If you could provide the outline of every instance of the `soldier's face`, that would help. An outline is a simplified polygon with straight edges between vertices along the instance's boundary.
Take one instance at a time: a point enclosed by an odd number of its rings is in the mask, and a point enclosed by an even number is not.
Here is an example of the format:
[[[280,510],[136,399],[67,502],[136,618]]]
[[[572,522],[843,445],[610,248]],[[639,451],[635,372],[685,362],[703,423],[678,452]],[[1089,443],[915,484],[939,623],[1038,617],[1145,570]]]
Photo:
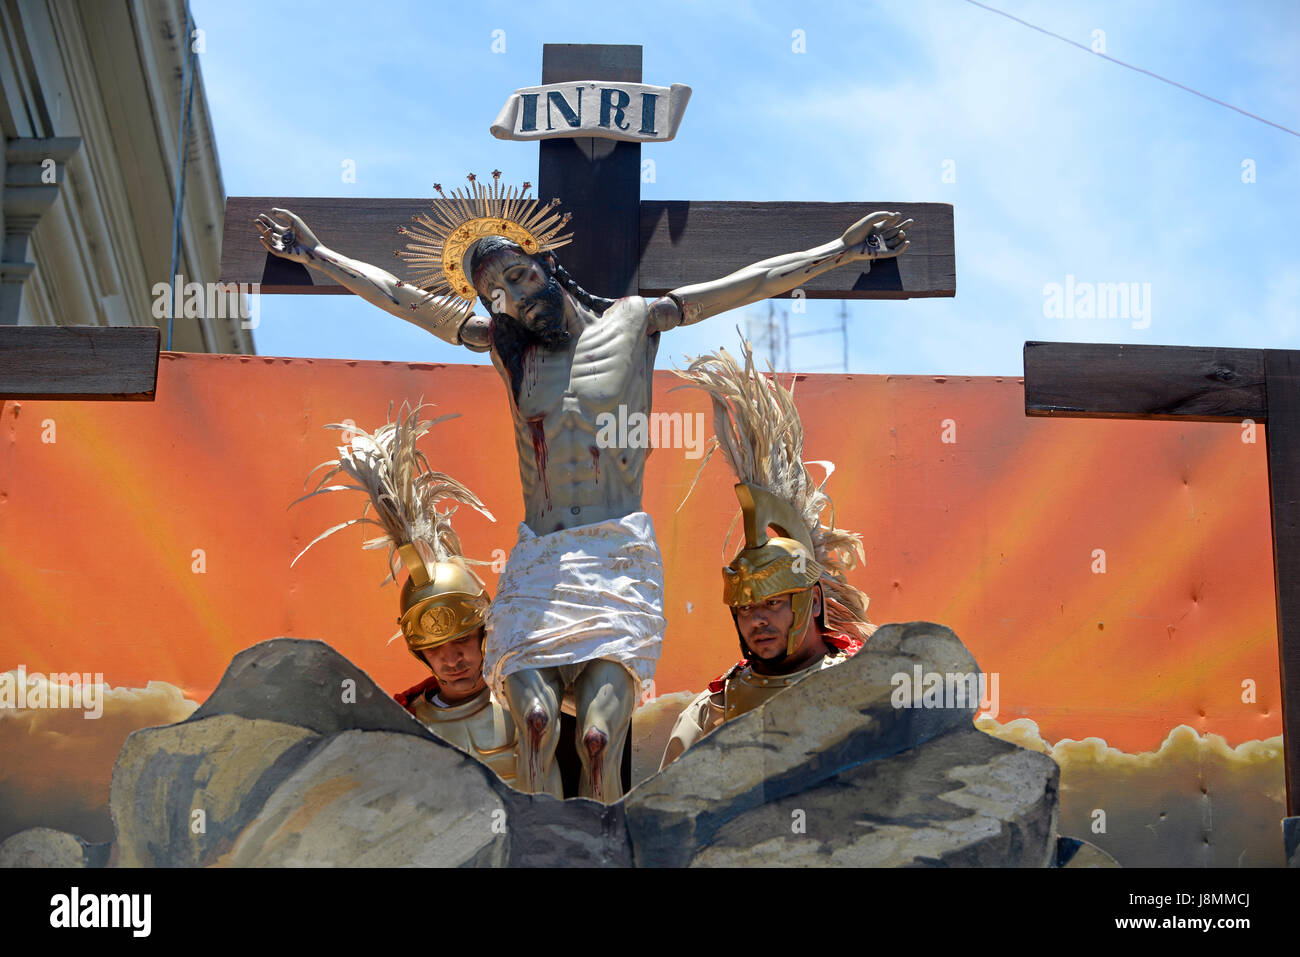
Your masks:
[[[783,594],[749,605],[744,605],[736,607],[736,622],[746,647],[752,656],[766,660],[780,659],[786,655],[787,637],[794,622],[794,614],[790,594]]]
[[[478,264],[473,279],[475,288],[492,313],[508,315],[549,347],[557,346],[567,340],[563,311],[564,303],[563,290],[559,283],[541,263],[520,251],[502,248],[494,251]]]
[[[438,680],[440,696],[450,703],[469,698],[480,692],[485,685],[482,673],[483,659],[482,643],[485,631],[481,627],[460,639],[420,652]]]

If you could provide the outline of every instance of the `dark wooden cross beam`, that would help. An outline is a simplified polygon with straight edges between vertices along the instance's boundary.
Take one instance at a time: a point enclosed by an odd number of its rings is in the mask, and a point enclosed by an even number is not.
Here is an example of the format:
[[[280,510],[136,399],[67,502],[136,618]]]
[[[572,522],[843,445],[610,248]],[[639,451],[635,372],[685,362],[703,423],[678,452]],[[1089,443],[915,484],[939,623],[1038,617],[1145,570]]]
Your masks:
[[[1040,416],[1147,419],[1265,423],[1271,505],[1288,814],[1296,815],[1300,789],[1300,351],[1027,342],[1024,352],[1026,414]]]
[[[613,298],[628,295],[656,297],[683,285],[720,278],[753,262],[825,243],[872,210],[896,210],[917,221],[909,233],[912,245],[901,258],[875,262],[869,271],[843,267],[820,276],[802,286],[805,297],[837,299],[898,299],[956,295],[953,214],[951,204],[859,201],[841,203],[649,201],[640,199],[641,147],[638,143],[591,138],[541,140],[537,196],[545,201],[557,196],[572,215],[573,243],[557,251],[568,272],[592,293]],[[263,248],[252,223],[257,214],[275,207],[289,208],[303,217],[323,243],[354,259],[383,266],[402,276],[394,251],[404,245],[395,230],[435,202],[429,199],[372,199],[233,197],[227,199],[222,251],[221,281],[261,283],[261,293],[342,293],[347,291],[300,266],[273,256]],[[543,51],[542,83],[584,80],[642,81],[641,46],[546,44]],[[447,186],[456,185],[453,170],[441,174]],[[671,143],[652,149],[670,157]]]
[[[0,401],[17,399],[128,400],[152,401],[155,396],[160,338],[158,327],[34,326],[0,326]]]

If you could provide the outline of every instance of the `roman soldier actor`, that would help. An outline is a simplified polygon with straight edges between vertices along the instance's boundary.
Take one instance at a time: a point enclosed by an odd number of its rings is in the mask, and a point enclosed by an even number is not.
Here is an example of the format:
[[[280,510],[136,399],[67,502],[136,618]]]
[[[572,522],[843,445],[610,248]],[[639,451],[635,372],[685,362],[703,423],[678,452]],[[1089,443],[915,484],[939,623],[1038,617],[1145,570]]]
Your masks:
[[[451,509],[440,511],[435,507],[445,500],[466,505],[495,520],[471,490],[444,473],[431,471],[417,441],[435,424],[451,416],[420,422],[419,409],[404,406],[397,419],[372,434],[355,431],[355,426],[329,425],[353,433],[348,445],[339,448],[339,458],[310,495],[355,487],[325,485],[342,471],[369,495],[368,516],[338,525],[311,543],[307,548],[336,531],[357,523],[378,524],[385,534],[364,544],[368,548],[388,546],[389,571],[394,581],[399,568],[406,573],[400,594],[398,624],[409,651],[432,674],[420,683],[395,695],[396,700],[436,735],[480,760],[509,783],[517,774],[515,725],[509,712],[490,691],[483,672],[485,631],[484,618],[490,600],[451,526]]]
[[[394,697],[432,732],[489,765],[505,782],[513,782],[516,775],[516,734],[512,716],[491,693],[483,674],[485,632],[484,614],[490,600],[481,582],[468,567],[449,556],[430,565],[409,544],[398,549],[409,574],[401,594],[401,628],[409,651],[433,672],[430,677]]]
[[[803,431],[791,394],[774,379],[756,373],[749,344],[745,342],[745,365],[742,370],[725,351],[695,361],[682,376],[709,393],[714,406],[715,439],[710,452],[720,448],[741,481],[734,486],[743,517],[745,545],[723,569],[723,601],[730,607],[743,658],[694,699],[678,717],[660,765],[666,766],[709,731],[755,708],[774,695],[818,671],[842,663],[859,650],[874,628],[866,619],[867,596],[847,582],[845,573],[863,559],[861,536],[832,526],[821,524],[821,514],[832,504],[822,485],[815,485],[802,459]]]

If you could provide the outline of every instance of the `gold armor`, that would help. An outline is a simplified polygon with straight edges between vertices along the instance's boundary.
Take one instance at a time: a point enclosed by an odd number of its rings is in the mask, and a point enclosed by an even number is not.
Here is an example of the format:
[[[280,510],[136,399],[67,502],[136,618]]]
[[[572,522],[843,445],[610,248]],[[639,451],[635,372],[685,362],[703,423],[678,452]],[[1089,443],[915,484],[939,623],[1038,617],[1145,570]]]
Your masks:
[[[791,505],[757,485],[742,482],[734,486],[744,517],[745,546],[723,570],[723,601],[733,608],[753,604],[783,594],[790,594],[794,620],[787,637],[787,654],[793,654],[807,628],[810,616],[813,586],[821,578],[822,568],[814,559],[814,548],[806,527]],[[779,534],[769,537],[768,528],[775,529]]]
[[[408,704],[409,711],[437,736],[472,755],[489,767],[506,783],[512,783],[516,775],[517,755],[515,725],[510,713],[502,707],[485,687],[479,694],[467,701],[448,706],[438,706],[424,693]]]
[[[813,673],[846,661],[849,656],[842,652],[829,654],[790,674],[771,676],[758,674],[747,664],[735,666],[724,679],[724,688],[718,692],[705,691],[692,700],[679,716],[673,728],[660,765],[662,769],[703,736],[724,723],[760,706],[773,696]]]

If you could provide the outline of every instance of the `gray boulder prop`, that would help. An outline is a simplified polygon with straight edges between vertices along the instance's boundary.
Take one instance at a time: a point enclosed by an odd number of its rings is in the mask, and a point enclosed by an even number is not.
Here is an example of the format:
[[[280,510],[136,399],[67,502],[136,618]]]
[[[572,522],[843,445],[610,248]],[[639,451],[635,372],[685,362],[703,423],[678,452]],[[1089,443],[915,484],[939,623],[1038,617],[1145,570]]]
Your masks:
[[[0,868],[97,868],[106,866],[112,846],[107,843],[91,844],[72,834],[48,828],[36,827],[13,834],[0,845]]]
[[[211,718],[140,731],[130,735],[115,764],[110,794],[110,808],[116,834],[117,864],[121,866],[202,866],[212,863],[236,839],[269,796],[322,739],[310,730],[279,722],[219,714]]]
[[[973,728],[957,729],[894,756],[860,764],[825,779],[815,787],[744,812],[717,829],[709,845],[695,851],[690,866],[749,867],[771,865],[802,867],[829,866],[873,867],[956,866],[1047,867],[1055,853],[1056,764],[1043,756],[997,740]]]
[[[609,808],[592,801],[564,801],[516,792],[470,756],[432,735],[366,675],[323,642],[278,637],[236,655],[214,694],[185,722],[132,733],[115,767],[111,803],[120,866],[464,866],[495,865],[628,866],[631,854],[621,806]]]
[[[325,735],[347,730],[383,730],[434,737],[371,678],[326,643],[314,640],[275,638],[253,646],[236,655],[212,695],[186,720],[193,723],[221,713],[294,725]]]
[[[503,820],[504,806],[478,768],[451,749],[436,748],[418,737],[384,732],[345,731],[333,736],[315,752],[268,798],[256,818],[246,824],[232,852],[220,862],[232,866],[376,866],[403,865],[442,867],[505,864],[508,858],[506,828],[493,828],[493,821]]]
[[[927,622],[883,626],[855,658],[811,677],[719,729],[614,805],[516,792],[480,763],[429,733],[364,673],[322,642],[278,638],[236,655],[214,694],[186,722],[131,734],[115,766],[110,805],[117,835],[111,863],[121,866],[815,866],[1083,866],[1087,844],[1065,854],[1056,836],[1058,767],[1047,757],[992,738],[972,728],[977,701],[947,699],[934,706],[898,707],[895,675],[977,675],[977,664],[951,630]],[[0,846],[0,862],[103,864],[108,855],[60,832],[25,832]]]
[[[945,700],[943,707],[896,707],[896,676],[937,675],[971,676],[980,673],[977,663],[953,633],[943,626],[921,622],[883,626],[873,635],[865,648],[847,662],[808,678],[760,707],[723,725],[625,798],[638,866],[686,866],[735,817],[810,790],[859,766],[918,747],[935,737],[956,729],[971,729],[978,700]],[[1029,758],[1051,776],[1039,798],[1055,808],[1058,768],[1048,757]],[[1042,866],[1048,862],[1048,851],[1043,851]]]

